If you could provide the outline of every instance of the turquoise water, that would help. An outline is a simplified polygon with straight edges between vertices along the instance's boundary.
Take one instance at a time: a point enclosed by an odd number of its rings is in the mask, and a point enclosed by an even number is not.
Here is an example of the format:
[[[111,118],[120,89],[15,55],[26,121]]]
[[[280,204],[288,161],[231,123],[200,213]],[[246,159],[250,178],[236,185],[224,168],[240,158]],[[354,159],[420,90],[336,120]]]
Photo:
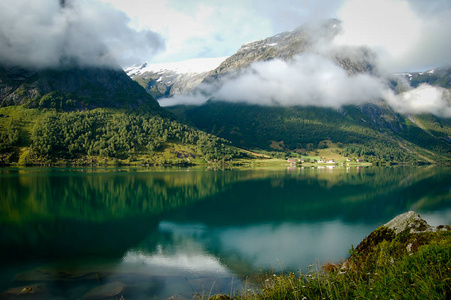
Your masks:
[[[262,273],[271,273],[308,271],[309,266],[346,259],[351,245],[355,246],[376,227],[385,223],[395,216],[409,210],[416,210],[432,225],[451,224],[451,169],[435,167],[399,167],[395,168],[326,168],[322,169],[298,168],[218,170],[201,169],[115,168],[40,169],[36,168],[0,169],[0,243],[0,292],[16,287],[38,285],[40,290],[37,296],[74,299],[88,298],[103,288],[102,293],[117,293],[128,299],[165,299],[174,295],[180,298],[192,298],[193,294],[233,293],[237,290],[251,289]]]

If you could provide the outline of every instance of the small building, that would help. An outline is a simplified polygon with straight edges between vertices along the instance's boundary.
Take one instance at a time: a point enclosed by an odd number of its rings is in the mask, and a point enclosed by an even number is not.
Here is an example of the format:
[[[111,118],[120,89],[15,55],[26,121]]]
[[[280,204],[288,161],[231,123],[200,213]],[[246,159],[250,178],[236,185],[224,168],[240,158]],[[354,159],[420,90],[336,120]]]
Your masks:
[[[364,162],[364,160],[362,159],[358,159],[355,161],[362,163],[360,162]]]
[[[326,162],[329,164],[334,164],[335,163],[334,159],[331,159]]]
[[[351,159],[347,158],[346,160],[347,162],[351,162]]]
[[[318,160],[318,163],[325,163],[327,161],[323,160]]]
[[[290,163],[296,163],[296,159],[288,159],[287,161]]]

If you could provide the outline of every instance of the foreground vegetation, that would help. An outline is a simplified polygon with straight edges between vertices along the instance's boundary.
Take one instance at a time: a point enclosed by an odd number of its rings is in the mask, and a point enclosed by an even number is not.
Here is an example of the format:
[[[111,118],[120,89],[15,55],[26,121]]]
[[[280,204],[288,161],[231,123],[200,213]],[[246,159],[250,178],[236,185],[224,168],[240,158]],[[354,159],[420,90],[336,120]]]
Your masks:
[[[274,275],[264,281],[262,285],[251,292],[244,292],[236,296],[235,299],[451,299],[451,231],[425,232],[412,234],[406,231],[396,235],[387,227],[381,226],[356,248],[350,251],[351,257],[343,264],[337,265],[329,264],[320,269],[314,266],[309,272],[296,275],[292,273],[278,276]]]

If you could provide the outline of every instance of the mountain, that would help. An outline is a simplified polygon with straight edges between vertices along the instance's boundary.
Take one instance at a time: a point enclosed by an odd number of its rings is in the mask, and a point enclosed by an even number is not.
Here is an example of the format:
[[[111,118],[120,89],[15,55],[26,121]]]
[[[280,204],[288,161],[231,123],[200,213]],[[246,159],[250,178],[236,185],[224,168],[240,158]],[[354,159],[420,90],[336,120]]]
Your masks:
[[[412,72],[398,73],[394,74],[394,78],[402,79],[406,80],[412,87],[418,87],[420,84],[425,83],[435,86],[438,86],[449,89],[451,88],[451,66],[446,66],[444,67],[436,68],[428,70],[424,72]]]
[[[58,69],[27,69],[0,65],[0,106],[23,105],[30,108],[55,108],[66,111],[91,109],[100,107],[119,108],[136,108],[144,106],[151,110],[160,110],[158,103],[135,82],[128,77],[124,71],[120,69],[97,68],[93,67],[87,68],[78,67]]]
[[[221,62],[225,60],[225,57],[209,58],[194,59],[172,63],[148,64],[147,63],[137,66],[130,67],[125,69],[127,75],[144,87],[148,93],[156,99],[164,97],[169,97],[178,94],[187,94],[205,79],[211,70],[215,69]]]
[[[174,63],[154,64],[147,64],[126,68],[126,73],[143,87],[156,99],[171,97],[175,95],[188,94],[196,88],[199,84],[212,82],[225,74],[232,74],[245,69],[255,62],[276,59],[290,60],[296,55],[306,52],[315,52],[314,46],[323,39],[330,41],[340,30],[341,21],[334,19],[324,22],[312,25],[305,25],[288,32],[284,32],[269,38],[244,44],[235,54],[229,57],[194,59]],[[362,47],[357,49],[352,53],[345,54],[341,53],[332,53],[332,60],[343,68],[350,74],[366,72],[372,72],[374,67],[372,62],[374,58],[373,54],[367,49]]]
[[[185,122],[205,131],[232,141],[234,145],[249,149],[306,153],[310,151],[331,147],[335,151],[347,156],[359,157],[375,161],[404,161],[442,162],[451,160],[451,119],[428,114],[413,115],[400,113],[382,99],[375,99],[359,105],[347,105],[338,109],[312,106],[265,106],[246,103],[246,99],[233,103],[214,98],[201,105],[179,105],[167,108]],[[339,30],[340,23],[337,19],[328,21],[314,26],[305,26],[258,41],[245,44],[234,54],[209,73],[202,83],[215,87],[223,82],[222,78],[237,78],[241,72],[246,72],[253,63],[277,59],[289,62],[298,54],[318,52],[317,45],[332,38]],[[351,77],[361,74],[378,75],[374,54],[366,48],[353,48],[346,51],[330,51],[324,54]],[[449,68],[439,68],[423,73],[414,73],[398,75],[393,78],[394,88],[407,78],[413,87],[426,83],[449,88]]]
[[[316,52],[316,44],[324,42],[329,42],[341,31],[341,21],[335,19],[331,19],[323,22],[305,25],[303,25],[291,31],[281,33],[274,36],[244,44],[238,51],[223,62],[215,69],[210,72],[204,81],[209,82],[216,80],[218,77],[248,68],[253,63],[259,61],[267,61],[275,59],[279,59],[289,61],[296,55],[308,52]],[[355,49],[352,53],[341,52],[331,53],[333,61],[344,69],[350,74],[353,74],[373,71],[374,67],[372,63],[374,56],[368,49],[363,47]]]
[[[27,165],[73,164],[77,165],[120,164],[134,165],[187,164],[199,164],[235,158],[244,155],[240,151],[230,146],[228,141],[211,135],[176,121],[173,115],[159,106],[158,102],[122,70],[101,68],[85,68],[77,67],[54,69],[27,69],[1,65],[0,73],[0,165],[9,165],[17,163]]]

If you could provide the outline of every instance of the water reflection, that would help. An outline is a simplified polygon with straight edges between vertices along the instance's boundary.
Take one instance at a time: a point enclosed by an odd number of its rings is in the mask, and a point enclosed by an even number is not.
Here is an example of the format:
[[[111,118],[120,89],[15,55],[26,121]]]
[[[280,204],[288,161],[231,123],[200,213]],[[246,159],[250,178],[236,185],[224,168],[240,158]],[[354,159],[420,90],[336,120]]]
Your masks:
[[[283,223],[277,224],[271,223],[229,227],[211,228],[197,225],[163,222],[164,233],[169,233],[173,240],[178,244],[183,240],[183,244],[200,245],[206,249],[217,257],[221,257],[224,264],[237,275],[243,278],[262,271],[267,272],[273,270],[279,272],[292,271],[296,272],[316,261],[324,262],[341,260],[347,258],[349,246],[358,243],[375,227],[367,224],[346,224],[340,221],[328,221],[330,222],[307,223]],[[191,249],[193,253],[199,253],[199,247],[182,247],[186,249]]]
[[[219,171],[192,169],[163,170],[158,169],[3,169],[0,173],[0,242],[2,246],[0,250],[0,293],[11,287],[45,283],[49,294],[65,298],[81,298],[89,293],[96,293],[99,286],[119,291],[129,299],[165,298],[178,293],[187,298],[195,291],[230,292],[231,288],[242,288],[252,274],[269,271],[306,270],[308,265],[317,260],[321,262],[336,261],[345,258],[351,245],[359,243],[370,231],[399,214],[411,209],[418,211],[432,226],[451,222],[451,169],[430,167],[384,168],[349,168],[338,167],[319,169],[306,168],[229,170]]]

